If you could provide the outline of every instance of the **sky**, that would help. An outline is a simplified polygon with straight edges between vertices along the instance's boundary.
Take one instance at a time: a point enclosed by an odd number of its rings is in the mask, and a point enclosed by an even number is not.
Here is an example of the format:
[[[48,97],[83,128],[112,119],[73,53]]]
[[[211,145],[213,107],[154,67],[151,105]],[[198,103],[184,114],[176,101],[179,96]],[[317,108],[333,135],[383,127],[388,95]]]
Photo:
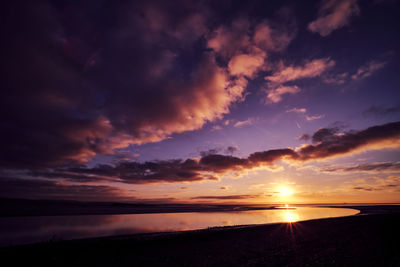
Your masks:
[[[400,2],[395,0],[239,1],[228,0],[214,1],[128,1],[87,0],[83,1],[6,1],[1,8],[1,64],[0,131],[0,197],[11,198],[164,203],[389,203],[400,202],[400,21]]]

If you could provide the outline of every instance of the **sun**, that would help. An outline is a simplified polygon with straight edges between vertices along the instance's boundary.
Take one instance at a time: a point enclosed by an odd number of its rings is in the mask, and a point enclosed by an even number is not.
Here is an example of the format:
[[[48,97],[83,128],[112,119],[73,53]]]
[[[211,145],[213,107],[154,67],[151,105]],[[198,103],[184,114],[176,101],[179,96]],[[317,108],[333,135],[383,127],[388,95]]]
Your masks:
[[[282,197],[287,197],[293,195],[294,192],[293,189],[290,188],[286,186],[280,186],[277,191],[279,196]]]

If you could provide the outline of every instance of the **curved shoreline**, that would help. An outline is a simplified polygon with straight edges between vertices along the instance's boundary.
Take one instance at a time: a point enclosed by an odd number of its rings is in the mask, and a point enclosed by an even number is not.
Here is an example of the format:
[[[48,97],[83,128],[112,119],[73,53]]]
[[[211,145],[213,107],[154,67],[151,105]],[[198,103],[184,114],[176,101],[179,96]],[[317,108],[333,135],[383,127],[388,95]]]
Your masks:
[[[295,224],[303,222],[347,217],[352,216],[375,214],[383,214],[376,211],[381,210],[386,210],[389,212],[394,212],[393,206],[384,205],[386,206],[312,206],[316,208],[332,208],[351,209],[360,211],[357,214],[349,215],[326,217],[309,219],[300,220],[293,222],[279,222],[252,224],[229,225],[223,226],[213,226],[204,228],[185,230],[150,232],[115,235],[82,238],[51,240],[49,241],[14,245],[8,246],[0,246],[0,247],[13,247],[37,245],[53,242],[57,243],[62,242],[82,242],[100,240],[111,240],[134,239],[144,239],[149,240],[153,238],[182,235],[193,233],[198,233],[216,231],[227,231],[235,229],[249,228],[253,227],[283,224]],[[245,209],[239,211],[259,210],[284,209],[277,207],[267,207],[269,208]],[[215,210],[213,211],[196,211],[199,212],[230,212],[225,210]],[[294,210],[297,208],[292,206],[289,210]],[[118,215],[116,214],[100,214],[103,215]],[[190,211],[184,211],[181,213],[192,212]],[[120,215],[129,215],[127,214],[117,214]],[[142,214],[148,214],[147,212]],[[94,215],[93,213],[88,215]]]
[[[282,207],[264,208],[260,210],[250,209],[194,212],[190,213],[175,213],[106,215],[51,216],[47,217],[42,216],[28,217],[12,217],[0,219],[0,224],[3,228],[0,232],[4,234],[0,240],[0,247],[5,247],[44,243],[51,241],[56,241],[60,242],[70,240],[130,238],[146,235],[149,239],[152,235],[156,236],[173,234],[178,235],[182,232],[216,230],[222,231],[234,228],[252,227],[254,226],[290,222],[297,222],[315,219],[330,218],[353,215],[359,213],[358,209],[344,208],[292,206],[293,207]],[[18,227],[14,230],[14,225]],[[33,229],[30,225],[34,225]]]
[[[148,240],[154,237],[156,238],[164,236],[166,237],[171,236],[182,235],[186,234],[207,232],[216,231],[228,231],[230,230],[247,228],[263,226],[273,225],[290,224],[294,224],[311,221],[325,220],[339,218],[349,217],[361,215],[370,215],[374,213],[364,213],[362,214],[362,210],[355,207],[324,206],[323,206],[314,206],[320,208],[341,208],[357,210],[359,211],[358,214],[338,216],[317,218],[313,219],[309,219],[301,220],[293,222],[277,222],[269,223],[253,224],[233,225],[219,226],[215,226],[204,228],[188,230],[159,232],[154,232],[140,233],[120,235],[107,236],[90,238],[86,238],[70,240],[63,240],[66,241],[70,241],[93,240],[119,240],[135,238]],[[289,210],[294,210],[297,208],[289,208]],[[262,209],[265,210],[270,210],[268,209]],[[400,207],[399,210],[400,213]]]

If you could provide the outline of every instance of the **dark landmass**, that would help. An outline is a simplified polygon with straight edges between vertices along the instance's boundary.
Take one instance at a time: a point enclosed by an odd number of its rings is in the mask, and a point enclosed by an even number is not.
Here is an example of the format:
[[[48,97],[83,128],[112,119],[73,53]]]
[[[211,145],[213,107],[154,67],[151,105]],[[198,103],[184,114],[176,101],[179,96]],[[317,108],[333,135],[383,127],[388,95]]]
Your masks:
[[[353,205],[339,206],[331,205],[327,207],[338,208],[351,208],[359,210],[361,212],[357,215],[364,215],[379,214],[383,214],[400,213],[400,204],[394,204],[390,205]]]
[[[119,214],[135,214],[158,213],[193,212],[234,211],[258,210],[265,209],[276,209],[275,205],[247,205],[207,204],[165,204],[133,203],[121,203],[99,202],[85,202],[61,200],[38,200],[16,199],[0,199],[0,217],[35,216],[47,216],[70,215],[96,215]]]
[[[361,215],[337,218],[322,219],[293,223],[286,223],[252,226],[220,227],[202,230],[172,233],[159,233],[80,240],[53,242],[4,248],[0,248],[0,256],[4,262],[8,262],[15,266],[181,266],[400,266],[400,206],[351,206],[361,210]]]

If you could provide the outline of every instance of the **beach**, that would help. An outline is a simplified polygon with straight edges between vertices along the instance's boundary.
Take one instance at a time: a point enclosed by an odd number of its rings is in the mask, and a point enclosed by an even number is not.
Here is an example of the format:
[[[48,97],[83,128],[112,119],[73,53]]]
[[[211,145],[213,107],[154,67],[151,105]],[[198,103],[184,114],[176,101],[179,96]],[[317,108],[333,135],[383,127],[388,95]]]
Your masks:
[[[360,210],[360,215],[336,218],[322,219],[291,223],[283,223],[264,225],[221,227],[201,230],[181,232],[143,234],[91,239],[53,242],[4,248],[0,249],[0,255],[4,261],[9,262],[14,266],[28,265],[33,266],[264,266],[400,266],[400,256],[398,252],[400,247],[400,206],[367,206],[361,207],[351,206]]]

